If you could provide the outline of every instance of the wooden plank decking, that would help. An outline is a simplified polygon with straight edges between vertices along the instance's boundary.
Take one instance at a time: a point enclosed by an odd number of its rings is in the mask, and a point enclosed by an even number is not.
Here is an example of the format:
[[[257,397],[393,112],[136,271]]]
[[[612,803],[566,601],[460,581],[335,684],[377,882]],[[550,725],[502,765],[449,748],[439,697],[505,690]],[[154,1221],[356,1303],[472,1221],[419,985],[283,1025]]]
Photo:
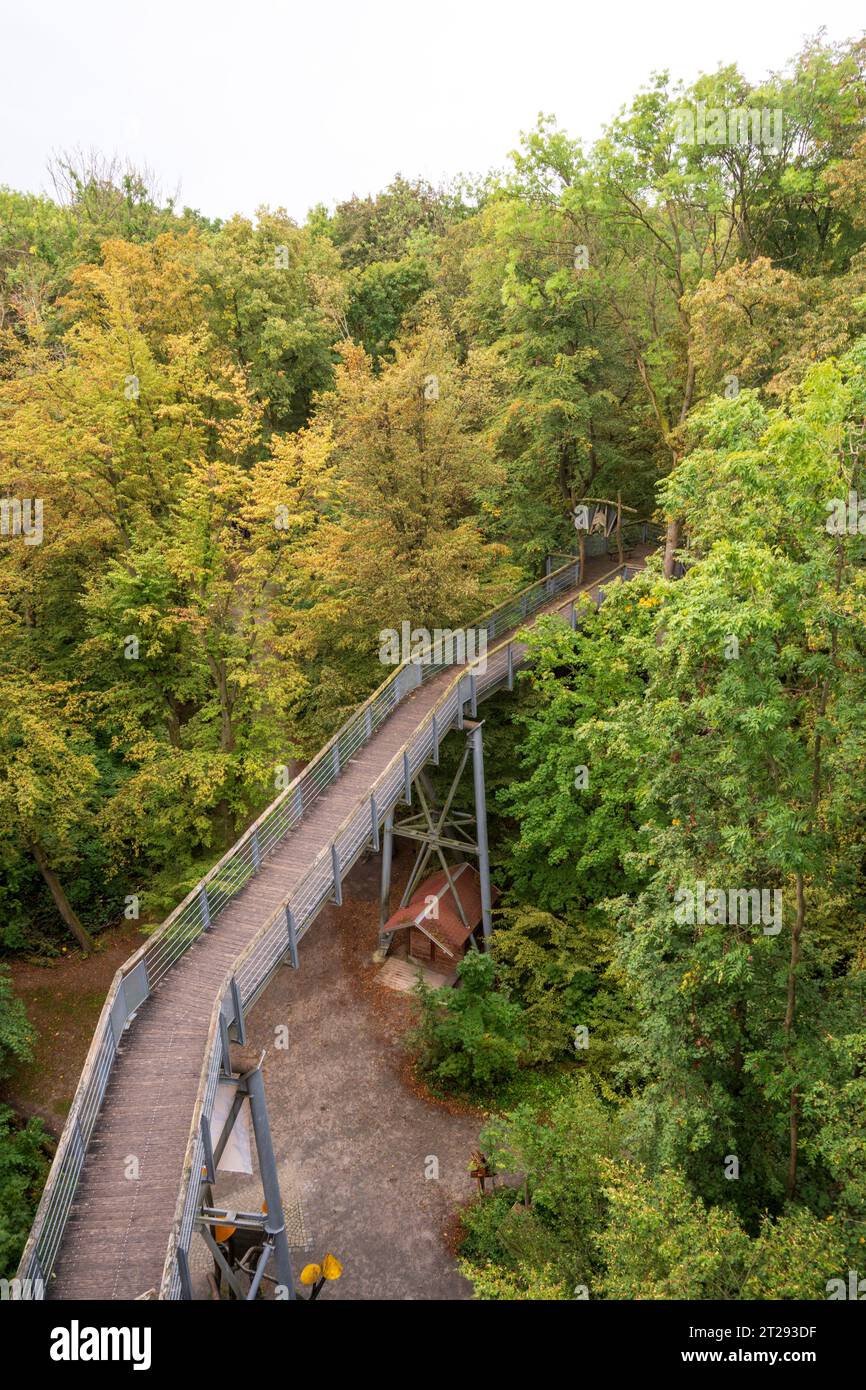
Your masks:
[[[254,879],[220,913],[211,932],[203,936],[174,964],[123,1036],[46,1295],[54,1299],[132,1299],[159,1285],[171,1228],[214,1001],[232,963],[340,827],[351,808],[396,755],[454,677],[450,668],[410,694],[310,809],[304,821],[273,850]],[[588,562],[585,588],[612,567],[610,559]],[[558,596],[545,612],[568,607],[577,590]],[[649,547],[642,547],[628,561],[639,565]],[[128,1175],[137,1161],[137,1177]]]

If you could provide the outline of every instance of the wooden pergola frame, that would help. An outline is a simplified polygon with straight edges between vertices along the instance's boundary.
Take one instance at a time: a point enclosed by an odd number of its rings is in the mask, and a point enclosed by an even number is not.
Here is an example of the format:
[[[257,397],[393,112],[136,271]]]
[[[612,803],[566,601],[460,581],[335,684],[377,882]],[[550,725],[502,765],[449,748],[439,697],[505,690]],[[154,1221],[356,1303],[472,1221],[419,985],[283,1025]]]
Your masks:
[[[617,544],[618,559],[620,564],[624,564],[624,553],[622,541],[622,515],[624,511],[637,515],[637,509],[623,504],[621,498],[621,491],[618,491],[616,500],[605,498],[591,497],[585,496],[572,501],[572,514],[578,506],[586,504],[600,505],[616,508],[616,519],[615,528]],[[582,530],[578,530],[578,542],[582,576],[585,566],[585,534]],[[606,537],[610,534],[608,530]]]

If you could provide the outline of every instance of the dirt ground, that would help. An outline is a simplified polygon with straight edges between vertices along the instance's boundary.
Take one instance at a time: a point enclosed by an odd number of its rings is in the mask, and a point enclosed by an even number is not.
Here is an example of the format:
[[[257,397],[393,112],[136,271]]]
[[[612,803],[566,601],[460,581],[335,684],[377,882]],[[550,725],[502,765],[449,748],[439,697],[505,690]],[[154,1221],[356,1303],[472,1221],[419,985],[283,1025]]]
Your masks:
[[[102,935],[97,951],[89,959],[73,948],[49,964],[10,963],[10,971],[15,991],[25,1003],[28,1016],[38,1035],[33,1061],[16,1069],[2,1087],[2,1097],[27,1117],[39,1115],[55,1138],[60,1135],[105,998],[116,970],[146,939],[136,924],[131,921]]]

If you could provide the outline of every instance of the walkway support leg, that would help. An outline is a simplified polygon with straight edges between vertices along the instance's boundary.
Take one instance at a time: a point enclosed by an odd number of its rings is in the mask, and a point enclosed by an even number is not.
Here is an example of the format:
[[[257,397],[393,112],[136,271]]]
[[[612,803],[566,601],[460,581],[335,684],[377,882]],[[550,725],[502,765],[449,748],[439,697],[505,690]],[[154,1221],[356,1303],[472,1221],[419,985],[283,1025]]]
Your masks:
[[[485,950],[489,949],[492,926],[492,916],[485,786],[482,733],[483,723],[478,723],[471,730],[470,734],[473,762],[473,774],[476,818],[476,834],[482,910],[482,926]]]
[[[245,1081],[249,1098],[264,1195],[267,1208],[265,1230],[272,1239],[276,1258],[278,1281],[286,1288],[289,1300],[295,1298],[292,1267],[283,1211],[277,1170],[266,1104],[263,1077],[259,1067],[246,1074]]]
[[[380,925],[378,947],[373,959],[379,961],[384,960],[390,941],[390,934],[383,931],[384,927],[390,915],[390,894],[393,850],[394,820],[393,813],[389,813],[384,822],[382,836],[382,863],[380,901]]]

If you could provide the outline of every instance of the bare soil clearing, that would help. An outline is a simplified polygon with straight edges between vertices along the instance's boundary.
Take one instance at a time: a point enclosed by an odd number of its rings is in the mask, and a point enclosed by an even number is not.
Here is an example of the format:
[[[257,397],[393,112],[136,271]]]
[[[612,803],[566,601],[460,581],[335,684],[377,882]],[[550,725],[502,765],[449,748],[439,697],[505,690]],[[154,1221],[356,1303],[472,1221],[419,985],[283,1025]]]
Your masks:
[[[99,939],[98,951],[86,958],[75,948],[48,964],[10,962],[10,972],[16,993],[21,997],[38,1036],[32,1062],[18,1067],[2,1087],[2,1097],[24,1116],[39,1116],[53,1135],[59,1138],[109,986],[117,969],[142,943],[144,936],[138,924],[130,922],[106,931]]]

